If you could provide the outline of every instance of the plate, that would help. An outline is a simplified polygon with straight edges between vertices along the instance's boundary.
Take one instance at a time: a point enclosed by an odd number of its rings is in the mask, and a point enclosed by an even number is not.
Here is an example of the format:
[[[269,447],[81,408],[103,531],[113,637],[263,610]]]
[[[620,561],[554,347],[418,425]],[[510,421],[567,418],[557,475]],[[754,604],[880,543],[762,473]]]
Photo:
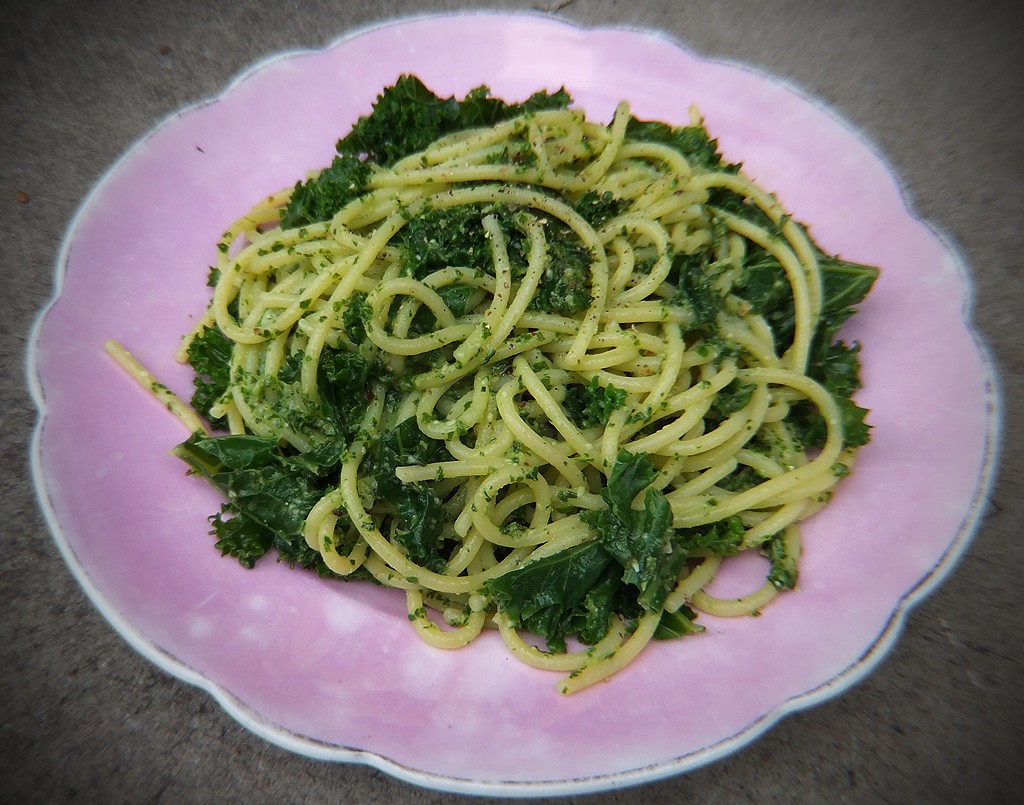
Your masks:
[[[453,791],[524,796],[608,789],[684,772],[739,749],[784,715],[843,691],[874,668],[896,639],[904,614],[949,572],[977,524],[995,462],[999,415],[995,378],[986,350],[970,327],[970,282],[952,244],[911,212],[894,172],[866,138],[812,97],[756,70],[702,58],[658,34],[631,30],[584,30],[543,16],[480,14],[409,19],[352,33],[322,51],[284,54],[254,66],[216,98],[175,114],[134,145],[96,184],[69,227],[59,256],[55,297],[38,318],[28,352],[31,382],[40,413],[31,456],[39,497],[58,548],[93,602],[128,642],[163,669],[210,692],[243,725],[276,744],[316,758],[366,763],[423,786]],[[369,585],[332,583],[267,560],[248,572],[213,549],[206,518],[221,501],[167,452],[188,434],[102,352],[103,342],[116,338],[178,394],[190,396],[191,374],[171,357],[179,339],[207,303],[206,275],[219,234],[251,202],[330,162],[335,142],[386,86],[408,71],[441,94],[462,94],[483,82],[509,101],[564,85],[591,118],[607,120],[622,97],[637,117],[683,123],[696,103],[724,153],[775,194],[827,251],[882,268],[881,280],[843,335],[863,344],[865,387],[857,399],[872,411],[873,439],[829,506],[807,523],[799,589],[774,601],[758,619],[704,619],[706,634],[654,645],[614,680],[567,698],[556,693],[556,677],[511,660],[495,633],[456,653],[429,648],[411,632],[401,595]]]

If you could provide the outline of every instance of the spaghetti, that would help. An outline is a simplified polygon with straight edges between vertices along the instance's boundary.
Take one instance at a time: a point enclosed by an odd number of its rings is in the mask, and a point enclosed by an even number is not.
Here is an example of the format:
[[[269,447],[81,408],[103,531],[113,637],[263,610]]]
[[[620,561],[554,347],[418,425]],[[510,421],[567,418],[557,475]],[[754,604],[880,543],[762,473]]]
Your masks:
[[[362,154],[344,164],[358,170],[340,207],[322,220],[292,221],[298,194],[316,190],[325,173],[264,199],[225,232],[212,276],[213,301],[177,355],[197,367],[200,411],[230,435],[195,434],[178,454],[228,495],[224,512],[213,517],[221,549],[249,563],[269,548],[329,576],[370,579],[405,591],[411,627],[429,644],[446,648],[462,647],[492,625],[517,659],[566,675],[559,688],[566,694],[608,677],[637,656],[651,639],[698,632],[695,609],[726,616],[755,613],[796,580],[800,522],[824,504],[867,435],[862,410],[853,405],[857,349],[834,339],[839,325],[871,285],[877,271],[825,255],[773,197],[720,157],[694,112],[684,128],[638,122],[623,102],[608,125],[593,123],[574,107],[531,109],[492,125],[451,132],[385,166]],[[770,577],[747,597],[722,601],[705,592],[725,555],[759,550],[771,557]],[[843,382],[830,370],[840,364],[853,371]],[[150,387],[142,369],[115,355]]]

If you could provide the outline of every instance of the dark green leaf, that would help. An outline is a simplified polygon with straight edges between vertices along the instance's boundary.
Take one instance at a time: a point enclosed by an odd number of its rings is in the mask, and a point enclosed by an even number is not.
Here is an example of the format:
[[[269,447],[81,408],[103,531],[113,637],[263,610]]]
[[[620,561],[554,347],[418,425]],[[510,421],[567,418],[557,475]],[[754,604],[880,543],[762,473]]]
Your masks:
[[[714,187],[709,190],[707,203],[712,209],[728,213],[766,230],[775,237],[779,237],[785,222],[789,220],[788,216],[783,216],[777,223],[756,204],[744,196],[730,189],[719,187]]]
[[[797,559],[788,554],[783,537],[779,534],[770,539],[766,544],[765,552],[771,563],[768,580],[772,584],[779,589],[793,589],[796,585],[798,576]]]
[[[756,386],[749,384],[744,384],[734,379],[715,395],[710,411],[711,415],[719,419],[723,419],[745,408],[749,404]]]
[[[753,487],[761,483],[766,479],[748,466],[744,465],[718,482],[717,486],[725,490],[733,492],[741,492]]]
[[[317,176],[305,182],[297,183],[288,204],[282,212],[281,226],[287,229],[332,219],[335,214],[364,191],[370,171],[369,165],[352,156],[343,155],[334,158],[332,164]]]
[[[736,515],[709,525],[677,530],[675,539],[676,545],[688,552],[703,550],[718,556],[735,555],[739,551],[745,532],[741,519]]]
[[[405,548],[411,560],[439,573],[444,568],[445,560],[439,553],[442,526],[444,521],[442,503],[436,493],[424,484],[403,484],[394,473],[397,467],[432,463],[449,457],[444,442],[431,439],[421,432],[413,416],[385,433],[370,446],[367,467],[375,479],[377,499],[391,503],[395,508],[398,521],[394,539]]]
[[[246,568],[252,568],[259,559],[263,557],[274,543],[274,535],[271,530],[243,515],[236,515],[226,518],[222,515],[232,510],[226,506],[221,512],[211,517],[212,533],[216,538],[215,546],[222,554],[234,557]]]
[[[333,440],[329,439],[305,451],[285,456],[281,459],[285,466],[293,467],[322,476],[334,468],[343,459],[346,449],[346,442],[342,440]]]
[[[493,274],[492,250],[482,223],[483,216],[496,213],[505,224],[512,224],[512,218],[506,210],[499,210],[483,205],[467,205],[441,209],[429,209],[410,220],[397,236],[397,241],[401,244],[405,260],[405,272],[420,279],[434,272],[452,266],[468,267]],[[518,243],[522,236],[512,227],[506,225],[506,232],[511,236],[509,255],[512,262],[525,262]]]
[[[833,394],[843,397],[848,397],[861,386],[859,377],[860,365],[858,354],[860,349],[858,343],[848,346],[839,340],[830,345],[823,358],[815,367],[815,375]]]
[[[443,571],[446,563],[439,553],[441,531],[444,521],[444,514],[441,500],[434,491],[423,486],[406,485],[394,501],[398,513],[399,525],[394,534],[394,540],[405,548],[410,559],[414,562],[436,572]]]
[[[626,133],[627,139],[644,142],[652,142],[666,145],[678,151],[693,164],[709,169],[723,170],[734,173],[739,169],[739,165],[725,164],[718,150],[717,141],[711,138],[703,125],[693,125],[681,127],[674,127],[658,121],[641,121],[632,117],[627,126]]]
[[[317,376],[317,384],[322,415],[326,419],[325,428],[348,441],[357,428],[365,410],[370,388],[370,379],[373,368],[369,361],[359,355],[342,350],[325,348],[321,355]]]
[[[601,386],[596,375],[588,384],[569,384],[566,388],[566,396],[563,402],[563,408],[576,425],[581,428],[588,428],[607,424],[612,413],[624,405],[628,394],[622,389],[612,384]]]
[[[499,609],[511,622],[545,638],[550,651],[565,650],[565,638],[581,606],[586,608],[584,601],[602,578],[606,568],[612,560],[607,551],[597,542],[585,543],[533,562],[485,583],[485,590],[491,595]],[[591,601],[592,613],[598,618],[602,608],[603,593],[599,591]],[[594,625],[590,629],[595,634],[599,631]]]
[[[278,466],[269,466],[258,469],[230,470],[214,474],[210,480],[225,491],[230,502],[249,517],[279,535],[290,536],[301,532],[305,518],[322,493],[311,476]]]
[[[439,288],[437,292],[451,312],[456,317],[461,317],[466,314],[471,299],[476,290],[473,286],[469,285],[456,283]]]
[[[609,220],[623,213],[628,207],[628,202],[623,199],[616,198],[609,190],[599,194],[595,191],[588,191],[573,205],[575,209],[590,225],[596,229],[601,227]]]
[[[823,294],[823,310],[833,317],[846,312],[862,302],[870,291],[879,275],[879,270],[875,267],[841,260],[836,257],[822,254],[819,249],[818,259],[822,272]]]
[[[323,483],[317,476],[291,463],[274,440],[248,435],[233,435],[214,437],[195,434],[174,449],[174,453],[189,465],[193,473],[204,478],[228,497],[228,504],[212,520],[218,548],[224,553],[235,557],[249,568],[277,542],[285,545],[302,538],[302,528],[309,511],[324,492]]]
[[[569,316],[582,312],[590,306],[592,299],[590,288],[591,278],[592,255],[579,241],[569,228],[558,222],[549,220],[545,229],[548,241],[549,262],[530,307],[546,312]]]
[[[684,606],[675,612],[663,612],[653,638],[661,640],[673,639],[703,632],[704,627],[696,623],[696,613],[690,607]]]
[[[692,254],[681,253],[674,256],[668,281],[675,285],[676,291],[670,300],[671,304],[688,308],[694,316],[693,329],[702,331],[707,334],[717,333],[717,322],[719,313],[724,309],[725,297],[715,289],[710,271],[711,254],[706,250]]]
[[[426,436],[419,428],[414,417],[410,417],[395,427],[382,434],[368,449],[368,471],[375,477],[378,499],[392,500],[408,487],[397,479],[395,472],[396,467],[432,463],[450,458],[444,443]]]
[[[634,454],[622,451],[618,456],[607,485],[601,492],[610,512],[621,521],[625,522],[632,514],[632,504],[637,495],[657,477],[657,472],[645,454]]]
[[[489,90],[483,86],[470,91],[461,103],[456,97],[442,98],[431,91],[416,76],[402,75],[395,85],[384,90],[374,104],[371,115],[359,119],[350,133],[338,143],[338,153],[366,158],[386,167],[409,155],[424,149],[435,140],[444,135],[476,127],[490,126],[528,112],[564,108],[572,101],[564,90],[555,93],[537,92],[522,104],[510,104],[490,96]]]
[[[286,562],[290,567],[299,566],[308,570],[315,570],[320,577],[327,578],[343,579],[364,578],[370,574],[361,572],[362,568],[358,569],[355,573],[343,577],[331,570],[327,565],[321,553],[309,546],[303,535],[299,534],[287,539],[278,535],[274,538],[273,547],[278,551],[278,561]]]
[[[585,595],[582,602],[574,607],[567,632],[576,634],[582,643],[592,645],[598,642],[607,634],[613,616],[621,612],[620,598],[623,586],[615,563],[609,561],[602,577]]]
[[[205,328],[190,344],[187,353],[187,359],[194,371],[194,384],[195,390],[191,400],[192,407],[206,418],[215,429],[226,426],[226,419],[211,417],[210,408],[221,400],[227,390],[230,379],[230,363],[233,344],[218,328]]]
[[[583,518],[598,533],[602,545],[622,567],[622,582],[639,588],[638,601],[646,611],[656,611],[674,586],[679,572],[687,557],[685,550],[677,550],[673,542],[672,515],[667,499],[653,487],[646,490],[641,509],[633,509],[632,502],[658,475],[647,456],[623,451],[617,459],[606,487],[600,493],[608,505],[608,509],[584,513]]]
[[[836,397],[842,416],[844,444],[848,447],[858,447],[868,443],[870,427],[865,421],[867,410],[858,406],[850,397],[860,387],[859,368],[859,345],[848,346],[838,340],[829,346],[822,357],[817,357],[808,367],[808,375],[820,383]],[[802,402],[793,406],[787,421],[796,429],[798,437],[804,445],[821,448],[825,441],[827,432],[823,418],[817,408],[809,402]]]
[[[467,312],[468,306],[476,290],[473,286],[457,283],[436,289],[438,294],[454,316],[461,317]],[[437,330],[437,320],[430,309],[424,305],[418,309],[409,328],[409,332],[412,336]]]
[[[847,447],[858,447],[869,441],[869,427],[865,421],[866,410],[856,405],[850,397],[860,387],[858,345],[849,346],[835,339],[841,326],[854,313],[854,307],[864,299],[878,276],[877,268],[845,261],[826,255],[819,250],[818,257],[822,273],[822,313],[818,328],[812,339],[806,371],[809,376],[824,385],[837,399],[843,413],[844,442]],[[795,319],[793,298],[784,270],[775,258],[763,249],[754,249],[747,257],[743,274],[736,291],[749,301],[754,311],[764,316],[773,330],[777,350],[781,355],[793,342]],[[824,422],[814,405],[805,402],[794,405],[787,421],[795,430],[798,439],[807,447],[822,447],[826,433]]]
[[[283,383],[289,384],[297,382],[301,376],[301,371],[304,358],[304,353],[300,352],[294,352],[286,358],[278,373],[278,379]]]
[[[766,319],[772,330],[777,351],[780,355],[792,344],[795,328],[795,313],[791,288],[784,270],[779,262],[767,251],[759,247],[753,247],[745,259],[743,274],[737,284],[736,293],[748,301],[754,311]]]
[[[342,323],[350,340],[357,345],[362,344],[366,339],[365,326],[373,313],[366,301],[366,293],[356,292],[350,298],[342,314]]]
[[[216,467],[214,471],[254,469],[266,466],[274,461],[277,444],[276,440],[252,435],[229,435],[214,437],[205,437],[201,434],[193,434],[179,449],[179,456],[191,464],[195,470],[200,468],[192,462],[201,462],[202,467]]]

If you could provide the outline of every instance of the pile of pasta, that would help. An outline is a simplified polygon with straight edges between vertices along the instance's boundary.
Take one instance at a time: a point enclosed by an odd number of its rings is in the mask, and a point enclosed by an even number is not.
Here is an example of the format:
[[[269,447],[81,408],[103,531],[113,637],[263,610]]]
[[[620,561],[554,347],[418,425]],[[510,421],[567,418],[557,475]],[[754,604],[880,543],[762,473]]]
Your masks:
[[[608,490],[629,457],[645,457],[652,479],[647,487],[667,502],[666,547],[674,532],[728,523],[739,529],[731,551],[763,550],[770,541],[793,562],[801,551],[798,524],[822,506],[855,452],[845,442],[840,403],[805,371],[822,310],[822,278],[816,246],[771,195],[734,168],[710,169],[665,143],[628,138],[629,107],[623,102],[608,125],[591,122],[576,108],[534,111],[491,127],[452,134],[386,168],[374,165],[363,190],[329,220],[282,228],[281,211],[296,190],[288,187],[260,202],[230,227],[221,241],[212,303],[178,353],[185,360],[193,340],[212,327],[230,340],[230,387],[213,409],[232,433],[272,438],[296,456],[322,448],[325,437],[311,416],[299,421],[282,413],[283,406],[316,412],[327,351],[360,355],[374,370],[355,394],[359,416],[329,484],[304,518],[302,537],[337,576],[368,578],[405,592],[411,626],[427,643],[444,648],[462,647],[495,626],[511,653],[532,666],[562,672],[561,692],[577,691],[622,669],[655,637],[667,614],[695,610],[723,616],[757,613],[785,586],[767,581],[740,599],[718,599],[705,591],[723,561],[721,550],[691,549],[655,606],[610,613],[604,633],[587,645],[573,635],[556,650],[529,634],[523,613],[511,617],[494,593],[496,580],[601,540],[594,518],[609,509]],[[409,530],[370,468],[375,443],[412,419],[421,437],[443,446],[439,459],[395,468],[398,483],[431,491],[444,510],[437,545],[441,563],[414,562],[400,532]],[[772,255],[793,300],[792,336],[780,353],[772,326],[736,289],[753,248]],[[483,237],[472,261],[434,266],[425,272],[410,265],[408,228],[425,219],[442,228],[447,215],[476,221]],[[680,292],[679,255],[708,254],[700,280],[721,306],[709,314]],[[821,446],[808,451],[794,436],[786,419],[795,405],[814,406],[825,426]],[[538,304],[538,294],[562,280],[561,291],[583,293],[577,311]],[[760,211],[761,221],[712,207],[711,195],[724,189]],[[587,267],[583,286],[566,287],[566,242]],[[586,417],[568,404],[583,392],[606,405]],[[586,201],[614,201],[603,216],[580,212]],[[742,486],[725,482],[742,474],[755,480]],[[201,427],[181,405],[191,428]]]

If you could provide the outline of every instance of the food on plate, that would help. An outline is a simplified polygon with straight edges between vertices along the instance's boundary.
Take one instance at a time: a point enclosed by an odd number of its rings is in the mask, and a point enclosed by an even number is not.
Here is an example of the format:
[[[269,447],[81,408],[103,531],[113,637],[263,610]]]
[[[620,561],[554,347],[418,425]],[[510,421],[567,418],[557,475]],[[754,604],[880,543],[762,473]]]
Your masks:
[[[433,646],[462,647],[493,625],[514,655],[531,665],[564,673],[560,691],[577,691],[622,669],[651,641],[699,633],[698,613],[752,615],[797,580],[801,522],[825,504],[869,435],[864,410],[851,398],[859,387],[859,346],[839,341],[839,330],[876,281],[878,270],[826,254],[770,194],[723,157],[694,109],[685,125],[639,120],[621,102],[608,124],[588,120],[563,89],[508,104],[480,86],[461,99],[439,97],[414,76],[401,76],[338,143],[332,164],[259,202],[225,231],[209,276],[213,301],[178,353],[195,369],[195,393],[186,407],[114,343],[109,350],[183,418],[193,435],[174,452],[226,495],[222,510],[211,517],[217,548],[250,567],[268,552],[327,577],[374,582],[404,590],[411,627]],[[759,551],[770,560],[765,582],[740,599],[717,599],[705,591],[726,556]]]

